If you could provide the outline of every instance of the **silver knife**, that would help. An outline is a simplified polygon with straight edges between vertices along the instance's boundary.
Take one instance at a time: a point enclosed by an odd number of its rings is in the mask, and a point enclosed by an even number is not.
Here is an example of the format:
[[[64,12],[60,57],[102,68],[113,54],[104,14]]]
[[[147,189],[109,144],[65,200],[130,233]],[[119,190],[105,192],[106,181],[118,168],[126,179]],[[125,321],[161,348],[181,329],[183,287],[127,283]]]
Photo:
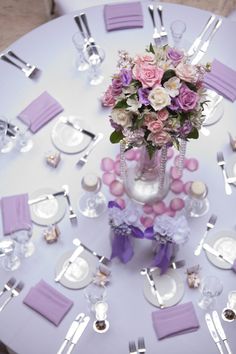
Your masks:
[[[203,249],[212,254],[228,263],[232,266],[234,265],[234,261],[233,261],[226,256],[222,255],[219,251],[216,250],[208,244],[206,243],[203,244]]]
[[[84,313],[79,313],[76,317],[75,319],[70,326],[65,336],[65,338],[57,353],[58,354],[64,353],[63,352],[64,350],[67,345],[71,340],[76,331],[85,315]]]
[[[90,317],[89,316],[85,316],[82,321],[81,321],[79,326],[76,331],[71,340],[71,343],[68,350],[67,349],[67,354],[70,354],[73,350],[75,345],[76,345],[84,331],[87,326],[89,321],[90,321]]]
[[[191,64],[194,65],[198,64],[198,63],[206,53],[207,50],[212,39],[214,35],[217,31],[221,25],[222,23],[222,19],[218,19],[215,24],[212,31],[210,33],[206,41],[204,41],[204,42],[200,48],[198,52],[192,61]]]
[[[77,123],[71,122],[70,120],[63,116],[61,116],[60,119],[61,122],[68,125],[69,126],[73,127],[76,130],[84,134],[89,136],[92,139],[94,139],[96,135],[93,133],[85,129],[80,127]]]
[[[63,191],[65,190],[61,191],[50,194],[43,195],[34,199],[32,199],[28,200],[28,205],[31,205],[36,204],[43,201],[50,199],[52,199],[57,196],[64,195],[65,191]]]
[[[213,339],[216,344],[218,349],[221,354],[224,354],[222,347],[220,343],[220,340],[217,333],[212,319],[210,314],[208,313],[206,313],[205,316],[205,320],[209,331]]]
[[[228,353],[228,354],[232,354],[232,352],[229,346],[226,335],[223,328],[218,314],[217,311],[213,311],[212,314],[213,321],[217,330],[218,333],[220,337],[223,342]]]
[[[68,269],[70,266],[83,251],[85,249],[81,246],[77,247],[68,260],[68,261],[65,266],[63,266],[61,270],[54,280],[55,282],[59,282],[62,277]]]
[[[203,37],[207,31],[208,29],[215,19],[215,15],[211,15],[208,19],[202,31],[198,37],[195,40],[189,49],[187,53],[188,56],[190,56],[194,55],[199,46],[201,42]]]

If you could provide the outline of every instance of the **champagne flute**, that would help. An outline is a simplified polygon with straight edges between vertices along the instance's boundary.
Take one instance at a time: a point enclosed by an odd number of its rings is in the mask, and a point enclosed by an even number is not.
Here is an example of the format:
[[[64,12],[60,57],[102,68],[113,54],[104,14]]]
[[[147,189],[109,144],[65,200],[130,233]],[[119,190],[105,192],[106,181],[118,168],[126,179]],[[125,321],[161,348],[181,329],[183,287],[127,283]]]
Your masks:
[[[9,237],[7,237],[3,239],[5,240],[0,241],[0,256],[3,257],[2,264],[3,269],[7,271],[13,271],[19,268],[20,264],[21,263],[19,258],[16,254],[16,242]]]
[[[28,226],[24,229],[18,230],[14,232],[13,231],[12,237],[17,243],[17,252],[19,257],[22,258],[27,258],[31,256],[34,252],[35,251],[35,247],[32,241],[31,242],[32,234],[32,226],[30,225],[26,225]]]
[[[18,132],[17,136],[15,137],[17,138],[16,143],[16,147],[18,151],[23,152],[27,152],[31,150],[34,144],[33,145],[33,141],[30,136],[30,126],[26,126],[28,127],[21,128]]]
[[[98,85],[103,81],[104,77],[101,72],[101,65],[105,58],[105,53],[103,49],[100,46],[91,44],[91,45],[86,46],[84,50],[84,57],[90,67],[90,74],[89,81],[91,85]]]

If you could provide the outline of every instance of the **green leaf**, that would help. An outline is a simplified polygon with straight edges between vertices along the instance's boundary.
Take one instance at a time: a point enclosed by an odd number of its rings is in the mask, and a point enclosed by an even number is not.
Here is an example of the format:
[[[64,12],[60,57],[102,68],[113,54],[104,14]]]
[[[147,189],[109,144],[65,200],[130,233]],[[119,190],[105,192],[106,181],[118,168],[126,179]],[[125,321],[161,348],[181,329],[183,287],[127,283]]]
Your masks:
[[[163,76],[161,81],[162,85],[172,77],[176,76],[175,71],[171,69],[170,69],[166,71]]]
[[[152,53],[155,54],[155,52],[152,44],[151,42],[147,51]]]
[[[114,107],[116,109],[123,109],[121,108],[125,109],[129,107],[129,106],[126,101],[125,98],[124,100],[118,101]]]
[[[115,131],[110,135],[110,139],[111,143],[116,144],[114,143],[119,143],[121,139],[122,140],[123,139],[123,135],[121,131]]]
[[[185,82],[186,86],[191,90],[195,92],[197,91],[197,89],[195,85],[191,83],[187,82]]]
[[[192,139],[198,139],[199,135],[199,133],[197,129],[195,128],[193,128],[191,132],[188,134],[187,138]]]

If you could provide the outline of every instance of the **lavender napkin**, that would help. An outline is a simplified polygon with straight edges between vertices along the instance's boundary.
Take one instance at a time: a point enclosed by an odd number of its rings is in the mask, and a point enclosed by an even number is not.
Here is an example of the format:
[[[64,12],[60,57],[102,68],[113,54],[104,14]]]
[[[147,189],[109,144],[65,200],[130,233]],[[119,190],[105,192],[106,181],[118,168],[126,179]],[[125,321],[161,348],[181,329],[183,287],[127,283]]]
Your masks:
[[[206,87],[215,90],[215,91],[223,96],[233,102],[234,101],[236,100],[236,71],[235,71],[222,63],[215,59],[212,64],[212,67],[211,72],[205,74],[204,81]]]
[[[152,313],[153,326],[157,336],[159,340],[160,339],[185,333],[196,331],[199,327],[199,322],[194,309],[192,302],[187,303],[183,304],[161,310],[156,311]]]
[[[124,3],[108,5],[104,5],[104,17],[106,29],[108,31],[123,29],[143,27],[143,17],[141,3],[139,2],[132,2],[128,3]]]
[[[21,194],[19,195],[9,196],[1,198],[1,208],[2,218],[3,232],[5,236],[19,230],[23,229],[27,229],[32,225],[30,211],[28,203],[28,194]]]
[[[46,318],[54,324],[55,324],[57,327],[64,317],[73,305],[73,302],[48,284],[42,280],[31,288],[26,296],[23,301],[24,305],[25,304]]]
[[[63,111],[63,107],[48,93],[45,91],[38,97],[29,104],[17,117],[24,122],[28,126],[29,126],[32,133],[35,133],[53,118],[61,112]]]

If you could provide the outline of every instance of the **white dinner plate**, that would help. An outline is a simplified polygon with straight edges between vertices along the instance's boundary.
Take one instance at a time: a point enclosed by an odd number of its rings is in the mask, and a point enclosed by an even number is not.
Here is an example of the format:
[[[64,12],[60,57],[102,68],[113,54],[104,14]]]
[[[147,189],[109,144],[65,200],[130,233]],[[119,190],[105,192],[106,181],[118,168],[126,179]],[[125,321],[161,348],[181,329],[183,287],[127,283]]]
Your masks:
[[[207,89],[207,93],[206,100],[207,100],[211,101],[204,105],[204,109],[202,113],[202,114],[206,116],[206,118],[203,123],[203,126],[210,126],[216,123],[223,117],[224,111],[224,100],[222,96],[218,94],[214,91]],[[220,101],[219,102],[219,103],[216,102]]]
[[[31,220],[35,223],[39,225],[47,226],[59,222],[64,216],[66,209],[66,202],[64,196],[57,196],[57,197],[50,199],[37,203],[30,205],[31,216]],[[29,198],[32,199],[40,197],[48,194],[52,194],[56,192],[56,190],[49,188],[43,188],[45,189],[40,189],[34,192]]]
[[[60,280],[60,283],[64,286],[71,289],[78,289],[86,287],[91,282],[96,271],[97,261],[94,256],[85,250],[77,257],[77,258],[64,274]],[[75,249],[64,253],[57,263],[55,273],[58,274],[61,270],[68,262],[69,257],[70,257]]]
[[[57,121],[52,130],[51,135],[52,141],[56,148],[65,153],[71,154],[78,153],[84,150],[88,146],[91,141],[91,137],[77,130],[73,127],[63,122],[59,117]],[[64,117],[72,123],[77,124],[81,128],[85,129],[90,130],[85,124],[81,117],[71,115]]]
[[[154,282],[159,293],[163,300],[164,306],[167,307],[173,306],[179,302],[182,298],[184,294],[184,283],[180,276],[179,276],[177,271],[172,269],[168,269],[167,272],[160,276],[160,271],[161,270],[157,269],[152,272]],[[146,276],[144,278],[144,295],[149,302],[155,306],[160,307],[154,292],[150,285]]]
[[[207,238],[206,242],[221,254],[227,258],[233,261],[236,259],[236,232],[232,230],[224,230],[217,233],[209,235]],[[224,269],[231,269],[232,265],[206,251],[205,250],[207,257],[211,263],[215,265],[216,267]]]
[[[226,168],[228,175],[228,177],[236,177],[236,155],[234,154],[233,154],[228,158],[226,160]],[[236,181],[235,183],[232,184],[236,185]]]

